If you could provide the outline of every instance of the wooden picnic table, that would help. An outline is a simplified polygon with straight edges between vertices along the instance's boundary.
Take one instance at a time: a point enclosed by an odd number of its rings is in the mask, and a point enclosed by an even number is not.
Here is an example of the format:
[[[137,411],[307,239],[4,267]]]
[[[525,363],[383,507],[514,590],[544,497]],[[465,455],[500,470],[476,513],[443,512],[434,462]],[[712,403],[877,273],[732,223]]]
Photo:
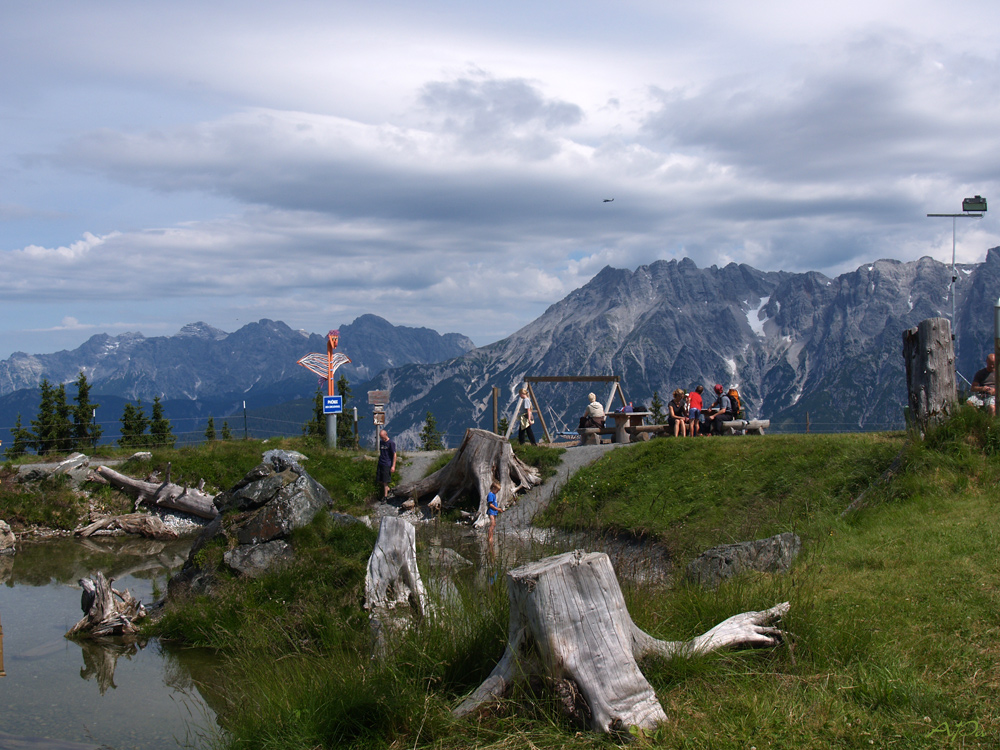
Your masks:
[[[613,417],[615,422],[614,429],[614,439],[616,443],[631,443],[631,436],[628,430],[633,427],[641,426],[646,416],[650,416],[652,412],[631,412],[627,413],[617,412],[611,412],[605,417]]]

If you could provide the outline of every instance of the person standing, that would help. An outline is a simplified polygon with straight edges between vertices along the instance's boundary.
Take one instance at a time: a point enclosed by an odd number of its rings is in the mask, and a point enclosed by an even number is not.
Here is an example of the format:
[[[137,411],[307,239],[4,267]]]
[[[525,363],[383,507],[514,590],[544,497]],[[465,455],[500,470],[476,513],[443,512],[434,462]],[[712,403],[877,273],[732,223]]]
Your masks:
[[[376,481],[382,484],[383,488],[383,500],[387,499],[389,487],[392,475],[396,469],[396,447],[394,442],[390,439],[386,430],[382,429],[379,433],[379,455],[376,473]]]
[[[995,353],[989,353],[986,358],[986,367],[981,369],[974,375],[971,387],[973,395],[967,400],[974,405],[987,408],[990,414],[995,416],[996,377],[995,370]]]
[[[519,419],[519,425],[518,440],[519,444],[524,444],[526,436],[529,439],[532,445],[537,445],[535,437],[533,433],[532,426],[534,421],[531,401],[526,388],[520,388],[518,405],[521,412]]]
[[[694,436],[698,435],[702,418],[704,386],[698,385],[695,390],[689,393],[689,422],[690,434]]]
[[[499,507],[497,494],[502,486],[495,480],[491,484],[490,491],[487,496],[487,512],[489,519],[489,525],[487,539],[489,548],[492,550],[494,542],[494,533],[498,514],[505,511]]]

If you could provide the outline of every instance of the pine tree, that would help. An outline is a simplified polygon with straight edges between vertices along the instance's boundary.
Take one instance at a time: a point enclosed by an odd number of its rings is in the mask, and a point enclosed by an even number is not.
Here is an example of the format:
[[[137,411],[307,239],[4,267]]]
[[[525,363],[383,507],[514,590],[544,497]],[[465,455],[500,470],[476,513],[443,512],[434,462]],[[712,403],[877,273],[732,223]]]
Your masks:
[[[666,421],[666,416],[663,410],[664,409],[664,405],[658,393],[658,390],[654,390],[653,398],[649,408],[651,413],[650,418],[653,424],[664,424]]]
[[[314,399],[313,418],[303,426],[303,435],[308,437],[311,436],[316,436],[320,437],[325,436],[325,416],[323,413],[323,392],[321,387],[317,387],[317,390]]]
[[[222,426],[221,433],[221,440],[226,441],[232,440],[233,436],[227,421],[224,421]]]
[[[506,435],[507,431],[509,427],[509,419],[505,416],[498,420],[498,434],[502,436]]]
[[[141,400],[137,400],[136,406],[129,402],[125,404],[121,419],[121,436],[117,443],[124,448],[142,448],[147,446],[149,438],[146,434],[149,423],[141,404]]]
[[[31,445],[38,455],[46,455],[55,449],[56,398],[54,389],[47,379],[43,379],[40,384],[40,399],[36,419],[32,420]]]
[[[25,454],[31,445],[32,436],[29,430],[25,429],[22,425],[21,413],[18,413],[14,427],[10,430],[13,440],[12,444],[6,451],[6,457],[10,459],[15,459]]]
[[[436,421],[432,413],[429,410],[426,414],[424,429],[420,432],[421,449],[426,451],[431,450],[440,450],[444,448],[441,431],[436,428]]]
[[[90,402],[89,397],[91,387],[82,369],[76,382],[77,394],[75,398],[76,405],[73,409],[73,438],[74,446],[78,451],[87,448],[92,449],[96,447],[103,431],[101,427],[96,423],[94,416],[95,410],[101,405]]]
[[[338,415],[337,426],[337,435],[338,447],[344,449],[356,447],[354,431],[353,416],[349,415],[348,402],[350,401],[352,392],[346,376],[342,374],[337,382],[337,393],[342,397],[343,413]]]
[[[163,406],[158,395],[153,402],[151,414],[150,429],[150,438],[149,443],[151,447],[166,448],[173,448],[176,442],[176,438],[172,433],[172,426],[170,421],[164,415]]]
[[[71,452],[74,448],[72,415],[74,411],[67,401],[65,385],[61,384],[54,391],[54,409],[55,417],[52,428],[52,443],[56,452],[65,453]]]
[[[211,442],[216,441],[216,435],[214,423],[214,418],[211,416],[209,416],[206,427],[205,434],[204,434],[206,441]]]

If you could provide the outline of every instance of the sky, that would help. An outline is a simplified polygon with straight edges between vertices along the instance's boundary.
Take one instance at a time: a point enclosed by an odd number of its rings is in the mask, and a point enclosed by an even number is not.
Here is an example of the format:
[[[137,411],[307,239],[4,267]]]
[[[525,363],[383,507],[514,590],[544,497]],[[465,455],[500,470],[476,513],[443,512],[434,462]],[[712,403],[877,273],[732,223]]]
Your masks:
[[[318,334],[372,312],[396,324],[463,333],[480,346],[508,336],[608,265],[625,269],[688,256],[701,267],[737,262],[763,270],[843,272],[880,258],[952,260],[952,221],[926,214],[959,212],[965,196],[1000,200],[1000,68],[996,41],[1000,4],[974,1],[952,11],[939,2],[715,2],[710,7],[667,0],[473,3],[448,1],[347,3],[334,0],[144,2],[0,0],[0,357],[75,348],[95,333],[169,335],[198,320],[229,332],[265,317]],[[979,262],[1000,240],[999,227],[989,211],[984,218],[956,221],[958,262]]]

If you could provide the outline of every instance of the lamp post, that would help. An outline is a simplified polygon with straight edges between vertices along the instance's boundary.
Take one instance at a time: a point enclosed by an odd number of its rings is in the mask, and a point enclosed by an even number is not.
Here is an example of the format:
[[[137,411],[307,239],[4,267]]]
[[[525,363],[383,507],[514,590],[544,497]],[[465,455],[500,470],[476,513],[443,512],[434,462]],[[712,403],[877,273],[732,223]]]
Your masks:
[[[957,331],[955,289],[957,280],[956,267],[956,226],[957,218],[981,218],[987,210],[987,200],[978,195],[973,198],[965,198],[962,205],[963,213],[933,213],[927,214],[928,217],[939,218],[953,218],[953,241],[952,266],[950,289],[952,308],[951,316],[952,340],[956,341]]]

